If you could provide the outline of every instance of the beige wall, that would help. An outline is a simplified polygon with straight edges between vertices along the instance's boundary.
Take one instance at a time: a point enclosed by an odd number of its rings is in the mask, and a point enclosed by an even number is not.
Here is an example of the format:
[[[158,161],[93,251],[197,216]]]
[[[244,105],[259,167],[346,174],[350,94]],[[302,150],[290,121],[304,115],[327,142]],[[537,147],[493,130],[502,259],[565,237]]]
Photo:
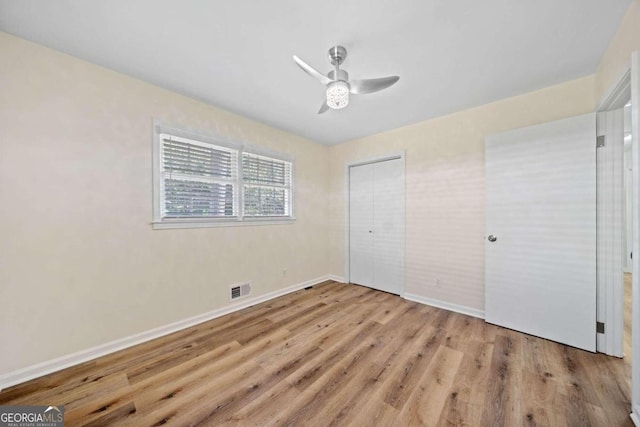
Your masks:
[[[590,76],[534,92],[372,136],[330,147],[330,207],[331,217],[330,264],[332,274],[344,275],[345,267],[345,163],[405,150],[406,155],[406,261],[405,292],[424,297],[484,311],[484,137],[493,133],[563,118],[594,111],[594,77]],[[441,281],[442,287],[435,287],[436,279]]]
[[[484,137],[492,133],[589,112],[626,68],[631,52],[640,49],[640,0],[634,0],[595,75],[542,90],[327,148],[304,139],[0,32],[0,231],[4,245],[0,245],[0,374],[228,305],[227,284],[251,279],[255,296],[328,274],[344,275],[344,163],[404,150],[406,154],[407,196],[406,293],[482,310],[484,306]],[[296,160],[296,223],[292,225],[152,231],[151,226],[151,120],[155,118],[292,154]],[[434,286],[439,278],[443,287]]]
[[[596,103],[600,102],[610,89],[616,84],[630,64],[631,53],[640,50],[640,0],[633,0],[626,13],[615,35],[607,49],[600,63],[596,74],[595,91],[595,97]]]
[[[255,296],[329,274],[327,247],[328,206],[320,195],[328,193],[328,148],[323,146],[55,51],[0,33],[0,232],[0,375],[8,372],[228,305],[228,284],[251,279]],[[292,155],[295,159],[296,223],[292,225],[169,230],[151,230],[152,212],[152,121],[153,117],[241,141],[245,141]]]

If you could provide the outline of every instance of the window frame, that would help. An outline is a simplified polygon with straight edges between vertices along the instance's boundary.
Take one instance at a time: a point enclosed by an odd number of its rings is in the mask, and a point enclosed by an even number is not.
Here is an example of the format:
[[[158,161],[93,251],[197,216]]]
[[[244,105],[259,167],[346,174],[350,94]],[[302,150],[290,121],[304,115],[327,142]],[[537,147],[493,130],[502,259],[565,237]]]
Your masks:
[[[240,199],[241,203],[240,208],[240,214],[244,219],[245,221],[262,220],[266,220],[276,218],[287,218],[291,216],[293,204],[293,161],[278,158],[271,155],[262,153],[254,149],[252,150],[244,150],[239,153],[239,163],[241,166],[240,171],[243,175],[240,179],[240,184],[242,187],[239,194],[241,195]],[[288,207],[289,215],[274,215],[270,216],[266,215],[250,215],[246,213],[245,196],[246,186],[277,189],[278,188],[288,191]],[[268,184],[264,183],[250,182],[245,181],[244,174],[244,156],[245,154],[256,157],[262,157],[268,160],[274,160],[278,162],[289,163],[288,167],[289,173],[289,185]],[[287,167],[285,164],[285,171]]]
[[[152,225],[153,229],[198,228],[261,225],[275,225],[290,224],[295,222],[294,207],[295,162],[290,156],[247,143],[237,143],[215,135],[208,135],[203,132],[165,123],[154,119],[153,124],[152,152],[153,208],[153,216]],[[238,192],[234,196],[234,208],[235,216],[219,217],[186,217],[182,218],[176,217],[167,218],[163,216],[163,180],[164,172],[162,162],[162,135],[167,135],[181,139],[191,140],[198,143],[210,144],[226,149],[237,151],[236,180],[234,185]],[[280,216],[244,216],[244,185],[242,165],[243,153],[252,154],[290,163],[289,210],[288,215]]]

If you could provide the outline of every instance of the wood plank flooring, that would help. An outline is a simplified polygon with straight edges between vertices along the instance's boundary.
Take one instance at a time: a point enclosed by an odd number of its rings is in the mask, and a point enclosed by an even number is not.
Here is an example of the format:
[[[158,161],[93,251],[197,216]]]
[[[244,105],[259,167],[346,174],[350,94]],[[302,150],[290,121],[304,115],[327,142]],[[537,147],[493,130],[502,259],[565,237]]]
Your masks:
[[[339,425],[376,426],[633,426],[628,415],[630,407],[630,368],[624,360],[593,354],[485,323],[478,319],[403,300],[399,297],[354,285],[327,282],[199,325],[75,367],[4,390],[0,394],[0,404],[65,405],[65,426],[100,426],[221,425],[262,426],[290,425],[321,426]]]
[[[631,322],[632,304],[632,273],[624,273],[624,308],[623,306],[624,314],[624,327],[623,350],[625,359],[630,361],[632,354]]]

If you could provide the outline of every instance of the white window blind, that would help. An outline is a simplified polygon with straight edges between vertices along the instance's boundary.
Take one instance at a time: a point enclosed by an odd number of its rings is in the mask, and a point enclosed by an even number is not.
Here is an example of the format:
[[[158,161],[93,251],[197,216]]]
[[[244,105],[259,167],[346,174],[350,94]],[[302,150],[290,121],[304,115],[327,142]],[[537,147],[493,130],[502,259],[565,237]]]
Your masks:
[[[202,218],[233,217],[237,216],[238,156],[238,151],[224,147],[169,135],[161,134],[161,163],[162,173],[161,192],[162,218]]]
[[[153,229],[159,229],[207,227],[291,223],[295,220],[293,214],[293,163],[285,155],[263,151],[258,147],[251,147],[200,132],[154,122],[153,165]]]
[[[243,193],[243,215],[250,217],[282,217],[291,215],[291,162],[285,161],[251,153],[242,153]]]

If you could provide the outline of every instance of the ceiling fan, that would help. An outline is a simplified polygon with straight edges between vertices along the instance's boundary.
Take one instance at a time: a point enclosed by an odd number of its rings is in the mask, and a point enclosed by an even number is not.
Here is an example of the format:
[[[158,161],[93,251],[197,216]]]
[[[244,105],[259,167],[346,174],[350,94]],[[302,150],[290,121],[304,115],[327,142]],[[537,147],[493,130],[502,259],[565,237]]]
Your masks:
[[[350,80],[347,71],[338,68],[344,61],[347,55],[346,49],[341,46],[335,46],[328,50],[328,55],[331,63],[335,68],[324,75],[294,55],[293,58],[297,65],[305,72],[319,80],[322,84],[326,86],[326,97],[324,102],[317,113],[320,114],[326,112],[329,108],[334,109],[341,109],[349,105],[349,94],[366,94],[376,92],[389,87],[394,84],[399,80],[399,76],[392,76],[372,79]]]

